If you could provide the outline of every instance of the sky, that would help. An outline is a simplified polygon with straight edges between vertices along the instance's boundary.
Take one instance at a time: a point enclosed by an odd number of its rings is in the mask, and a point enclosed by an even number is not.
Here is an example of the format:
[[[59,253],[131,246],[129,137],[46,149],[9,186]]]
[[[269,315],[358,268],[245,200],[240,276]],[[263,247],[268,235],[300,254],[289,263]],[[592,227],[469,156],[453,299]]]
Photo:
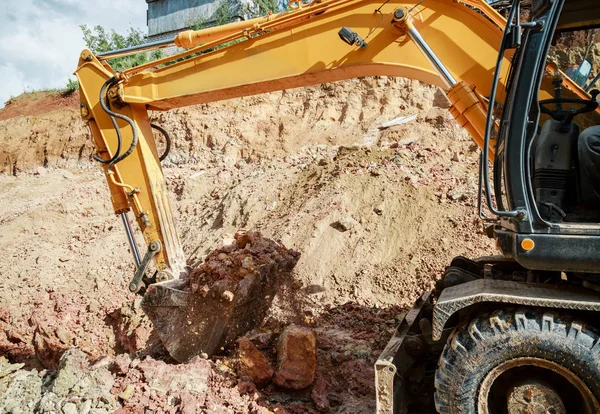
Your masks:
[[[56,88],[64,88],[69,78],[75,79],[73,73],[77,65],[79,54],[85,47],[79,25],[84,24],[91,28],[99,24],[108,30],[115,29],[118,33],[125,34],[130,27],[138,28],[147,34],[146,19],[147,4],[145,0],[0,0],[0,109],[11,96],[16,96],[25,91]]]

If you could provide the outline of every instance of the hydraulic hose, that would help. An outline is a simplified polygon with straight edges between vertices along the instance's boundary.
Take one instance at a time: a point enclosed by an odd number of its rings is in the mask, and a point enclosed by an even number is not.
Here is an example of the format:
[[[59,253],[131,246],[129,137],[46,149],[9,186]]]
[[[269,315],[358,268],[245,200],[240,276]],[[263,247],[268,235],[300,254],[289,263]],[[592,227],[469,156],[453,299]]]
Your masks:
[[[110,159],[106,160],[101,159],[98,155],[94,155],[94,159],[99,162],[103,164],[112,164],[117,158],[120,155],[122,142],[122,138],[118,126],[113,116],[109,116],[117,133],[117,138],[118,140],[117,145],[117,149],[114,155]],[[101,89],[100,94],[100,103],[104,110],[104,107],[102,105],[104,98],[106,89],[114,84],[114,77],[105,82]],[[110,107],[110,103],[106,95],[106,107]]]
[[[171,140],[169,135],[165,129],[158,125],[154,124],[150,124],[150,126],[158,131],[164,136],[166,144],[166,147],[164,152],[159,158],[160,161],[163,161],[168,155],[170,151],[171,147]]]
[[[108,97],[104,101],[106,89],[117,83],[116,79],[112,77],[105,82],[100,91],[100,104],[103,110],[109,115],[117,133],[118,142],[117,147],[117,151],[111,159],[103,162],[108,163],[109,170],[114,165],[126,158],[132,153],[138,142],[138,133],[134,123],[130,118],[122,114],[112,111],[109,106]],[[132,130],[133,135],[131,144],[125,153],[120,154],[122,139],[119,128],[116,122],[115,117],[128,123]]]

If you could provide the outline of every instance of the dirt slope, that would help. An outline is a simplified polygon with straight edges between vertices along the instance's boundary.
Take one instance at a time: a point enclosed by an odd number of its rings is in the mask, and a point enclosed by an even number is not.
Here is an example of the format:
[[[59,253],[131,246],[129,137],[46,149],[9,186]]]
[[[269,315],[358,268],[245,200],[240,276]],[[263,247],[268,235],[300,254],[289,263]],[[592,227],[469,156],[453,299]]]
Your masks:
[[[373,363],[393,330],[400,307],[407,307],[423,289],[429,289],[454,255],[476,256],[493,253],[491,242],[483,235],[475,215],[477,158],[470,137],[450,118],[442,91],[416,82],[387,78],[365,78],[152,114],[174,137],[174,149],[164,166],[184,250],[195,262],[242,228],[255,229],[302,253],[294,272],[295,282],[277,297],[264,326],[274,333],[291,321],[312,326],[317,331],[318,367],[333,412],[371,412],[374,406]],[[137,390],[129,400],[115,398],[113,409],[125,405],[130,412],[169,403],[182,410],[181,395],[160,394],[154,399],[142,399],[153,391],[151,378],[135,367],[143,359],[145,370],[159,376],[172,369],[186,369],[143,358],[147,354],[164,359],[126,286],[134,269],[121,222],[112,214],[102,172],[90,159],[92,152],[88,133],[73,105],[43,113],[13,116],[0,122],[0,188],[6,201],[0,204],[0,249],[5,252],[0,262],[0,351],[11,363],[24,362],[27,368],[51,367],[66,348],[79,347],[91,360],[104,357],[110,362],[128,352],[134,361],[122,372],[113,371],[112,395],[117,395],[132,383]],[[272,386],[252,396],[229,367],[234,361],[226,355],[202,366],[210,372],[206,393],[195,395],[195,407],[208,407],[209,402],[225,412],[262,412],[255,407],[284,408],[291,412],[316,411],[309,391],[290,394]],[[411,113],[419,115],[413,123],[379,131],[380,122]],[[82,395],[74,393],[56,403],[88,404]],[[17,382],[0,378],[0,392],[18,388]],[[226,392],[242,398],[228,407]],[[41,396],[54,391],[45,383],[37,391]],[[89,404],[108,413],[109,408],[94,401]]]

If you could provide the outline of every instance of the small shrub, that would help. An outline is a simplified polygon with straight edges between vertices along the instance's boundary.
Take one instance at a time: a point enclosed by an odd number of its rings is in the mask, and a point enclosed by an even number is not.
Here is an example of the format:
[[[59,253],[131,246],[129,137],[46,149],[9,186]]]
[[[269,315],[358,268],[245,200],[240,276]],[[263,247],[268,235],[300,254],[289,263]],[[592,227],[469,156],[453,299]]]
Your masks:
[[[69,78],[66,85],[65,89],[62,90],[61,93],[64,97],[69,96],[75,92],[79,89],[79,85],[78,80],[74,80],[70,78]]]

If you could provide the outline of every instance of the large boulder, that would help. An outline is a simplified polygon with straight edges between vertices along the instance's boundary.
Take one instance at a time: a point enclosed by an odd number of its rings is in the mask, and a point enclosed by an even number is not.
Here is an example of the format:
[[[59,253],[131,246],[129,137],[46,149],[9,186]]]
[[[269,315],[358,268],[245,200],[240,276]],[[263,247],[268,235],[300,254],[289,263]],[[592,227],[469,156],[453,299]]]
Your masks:
[[[284,388],[297,389],[302,389],[311,385],[315,378],[316,362],[316,338],[315,334],[311,329],[294,325],[289,325],[280,336],[277,346],[278,364],[278,370],[274,378],[274,383]]]

